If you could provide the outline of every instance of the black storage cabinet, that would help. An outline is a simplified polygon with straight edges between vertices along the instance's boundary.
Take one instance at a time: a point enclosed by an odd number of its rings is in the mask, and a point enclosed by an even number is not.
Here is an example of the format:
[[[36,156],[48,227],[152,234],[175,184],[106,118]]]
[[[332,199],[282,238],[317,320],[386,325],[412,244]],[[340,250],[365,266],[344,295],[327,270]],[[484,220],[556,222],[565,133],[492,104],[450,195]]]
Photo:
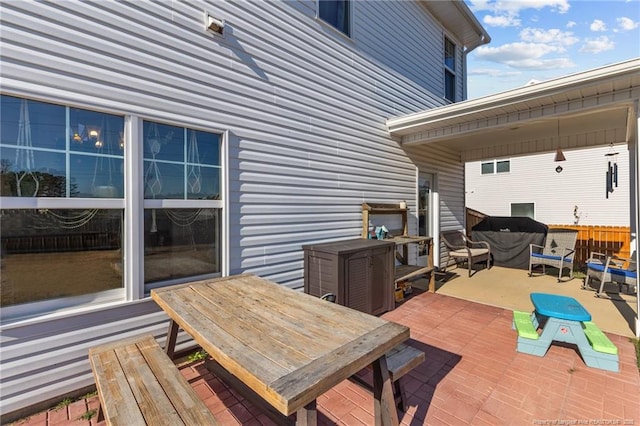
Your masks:
[[[334,242],[304,245],[304,289],[306,293],[319,297],[327,293],[332,293],[337,296],[336,303],[370,314],[377,315],[394,309],[395,305],[394,293],[395,257],[395,243],[391,241],[362,239],[354,239]]]

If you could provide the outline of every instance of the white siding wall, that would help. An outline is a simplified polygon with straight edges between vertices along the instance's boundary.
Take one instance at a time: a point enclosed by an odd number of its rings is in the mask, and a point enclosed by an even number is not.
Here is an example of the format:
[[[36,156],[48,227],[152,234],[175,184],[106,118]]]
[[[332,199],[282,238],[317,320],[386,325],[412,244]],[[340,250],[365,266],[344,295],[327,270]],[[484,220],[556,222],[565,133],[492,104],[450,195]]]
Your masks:
[[[618,169],[618,187],[606,198],[605,174],[608,160],[604,155],[610,151],[610,147],[601,147],[568,151],[564,151],[566,162],[554,162],[555,152],[528,156],[510,158],[510,172],[490,175],[481,175],[481,161],[470,162],[466,164],[465,176],[466,184],[466,203],[468,207],[493,216],[510,216],[510,203],[535,203],[535,220],[548,224],[573,224],[576,219],[573,214],[575,206],[578,206],[579,225],[587,225],[630,226],[629,207],[629,186],[630,180],[629,153],[626,145],[619,145],[613,150],[619,153],[617,157]],[[563,167],[563,171],[558,174],[554,169],[559,165]]]
[[[354,37],[350,40],[315,19],[315,2],[197,1],[185,2],[1,2],[0,11],[2,34],[2,89],[3,93],[208,128],[228,131],[229,176],[229,273],[251,272],[299,289],[303,277],[302,244],[360,236],[362,201],[397,202],[404,199],[415,212],[415,166],[385,129],[385,118],[443,104],[442,30],[418,2],[354,2]],[[2,398],[0,410],[5,414],[48,398],[57,397],[92,382],[85,351],[92,345],[140,332],[150,332],[159,337],[165,332],[164,316],[154,311],[154,304],[147,301],[116,309],[92,309],[83,313],[2,328]],[[442,210],[449,222],[460,222],[461,182],[439,162]],[[204,9],[227,22],[222,38],[203,32]]]

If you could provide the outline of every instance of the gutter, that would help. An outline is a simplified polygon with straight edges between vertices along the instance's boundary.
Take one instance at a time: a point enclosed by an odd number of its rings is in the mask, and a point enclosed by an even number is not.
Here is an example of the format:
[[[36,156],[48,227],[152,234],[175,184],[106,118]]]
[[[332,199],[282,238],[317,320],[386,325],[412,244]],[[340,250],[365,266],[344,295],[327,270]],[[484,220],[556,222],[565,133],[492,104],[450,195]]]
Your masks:
[[[406,130],[412,127],[424,124],[428,121],[432,124],[436,122],[488,110],[542,97],[564,92],[575,87],[597,84],[599,80],[637,75],[640,71],[640,57],[630,60],[554,79],[528,86],[521,87],[496,94],[452,104],[412,114],[387,119],[387,128],[390,133]]]

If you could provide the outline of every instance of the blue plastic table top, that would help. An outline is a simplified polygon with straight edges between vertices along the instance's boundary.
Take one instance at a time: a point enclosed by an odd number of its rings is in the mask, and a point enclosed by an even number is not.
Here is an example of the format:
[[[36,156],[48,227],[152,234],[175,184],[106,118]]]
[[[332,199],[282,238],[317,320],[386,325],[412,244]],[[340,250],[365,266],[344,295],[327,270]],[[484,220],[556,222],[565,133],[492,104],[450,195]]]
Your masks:
[[[552,294],[542,293],[531,293],[530,297],[537,313],[549,317],[568,320],[579,321],[583,322],[591,320],[591,315],[578,301],[570,297]]]

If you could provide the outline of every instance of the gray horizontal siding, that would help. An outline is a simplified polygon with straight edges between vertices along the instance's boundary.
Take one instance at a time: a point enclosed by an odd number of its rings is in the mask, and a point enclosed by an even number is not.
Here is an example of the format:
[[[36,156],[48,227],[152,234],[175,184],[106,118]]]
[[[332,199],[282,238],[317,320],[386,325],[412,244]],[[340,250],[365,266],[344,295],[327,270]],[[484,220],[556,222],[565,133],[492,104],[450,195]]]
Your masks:
[[[252,272],[293,288],[303,286],[302,244],[360,237],[362,202],[398,202],[406,199],[415,210],[415,164],[386,131],[385,118],[442,105],[442,29],[417,2],[355,2],[354,39],[346,39],[315,18],[315,2],[228,2],[224,1],[156,2],[32,2],[10,1],[1,3],[3,92],[122,114],[130,114],[228,132],[229,222],[229,273]],[[2,329],[2,413],[7,413],[38,401],[61,395],[92,382],[86,354],[89,347],[109,340],[147,331],[163,339],[167,318],[149,301],[119,308],[98,310],[36,325]],[[203,31],[203,10],[227,21],[223,38]],[[459,179],[443,185],[458,195]],[[458,215],[458,206],[451,206],[451,217]]]

